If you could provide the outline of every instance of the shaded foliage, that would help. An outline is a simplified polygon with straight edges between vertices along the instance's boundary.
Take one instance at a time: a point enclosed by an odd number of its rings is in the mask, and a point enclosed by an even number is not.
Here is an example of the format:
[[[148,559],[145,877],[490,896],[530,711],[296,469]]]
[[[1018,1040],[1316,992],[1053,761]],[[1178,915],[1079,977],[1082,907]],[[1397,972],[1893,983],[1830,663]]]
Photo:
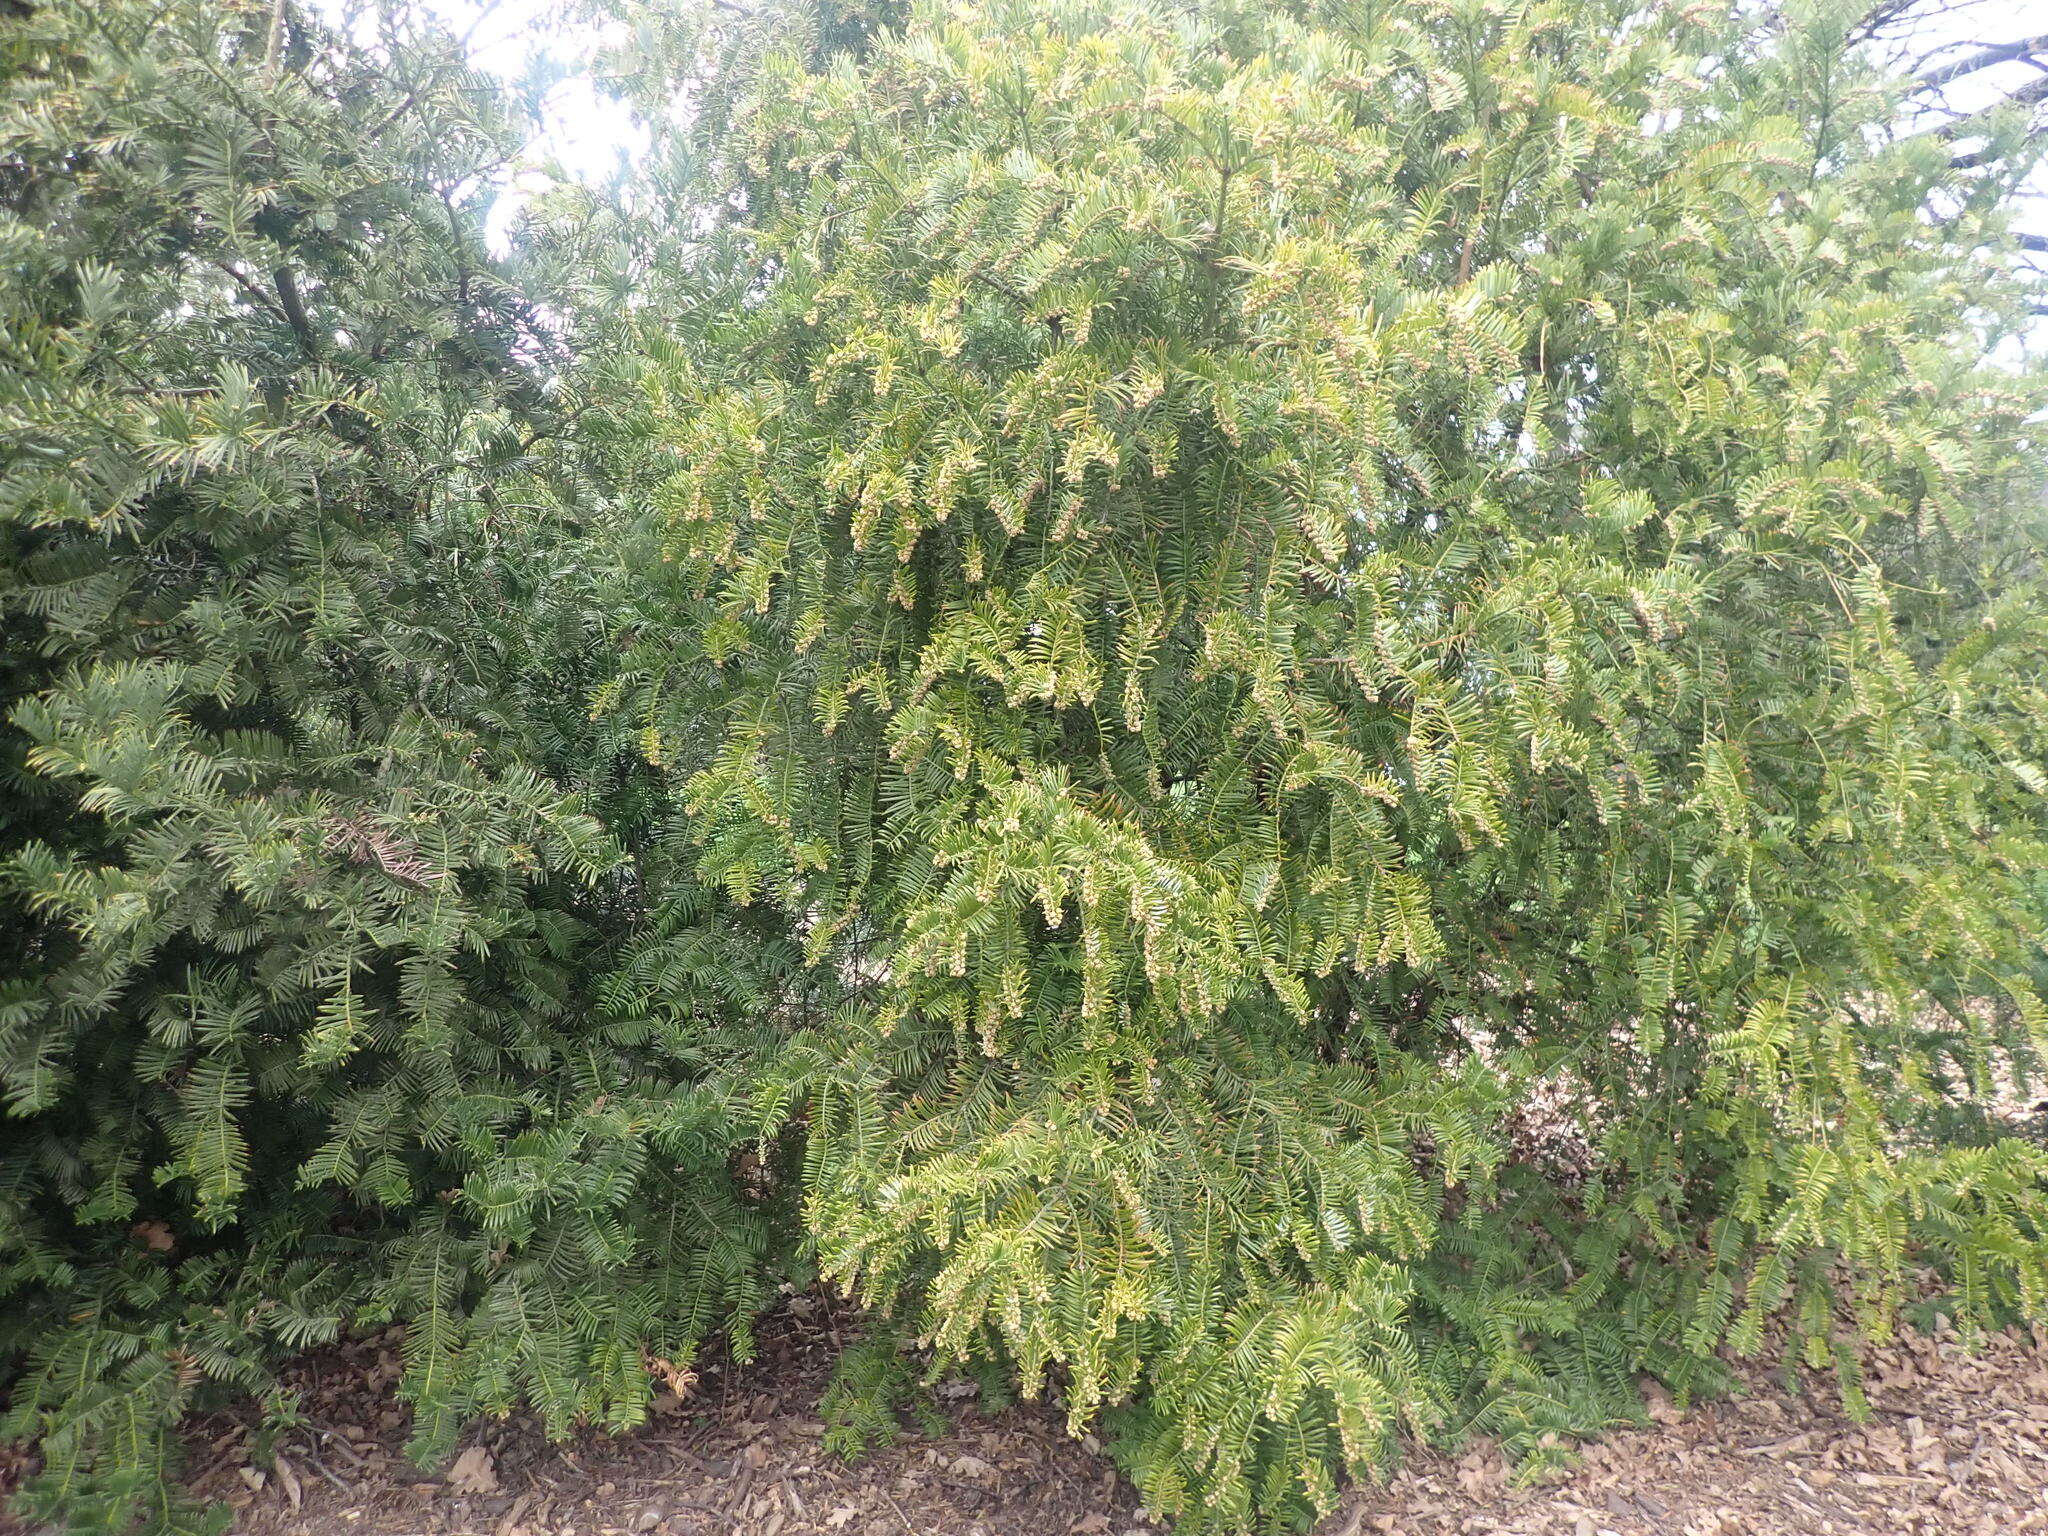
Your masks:
[[[183,1525],[168,1431],[214,1389],[260,1389],[269,1357],[328,1339],[346,1322],[403,1319],[418,1452],[439,1455],[470,1415],[528,1399],[553,1425],[636,1422],[649,1395],[646,1356],[685,1357],[708,1328],[750,1315],[773,1287],[768,1203],[727,1173],[735,1133],[720,1080],[734,1044],[708,1041],[699,1014],[746,1018],[797,984],[795,957],[771,920],[720,930],[689,880],[661,876],[665,795],[630,741],[588,719],[616,559],[581,528],[604,489],[563,436],[584,405],[566,380],[570,339],[542,313],[547,271],[494,262],[480,238],[489,177],[517,145],[496,88],[471,73],[452,40],[399,21],[353,45],[247,7],[52,6],[6,24],[0,285],[0,603],[7,635],[0,960],[0,1356],[17,1360],[3,1432],[38,1438],[44,1464],[26,1506],[105,1527]]]

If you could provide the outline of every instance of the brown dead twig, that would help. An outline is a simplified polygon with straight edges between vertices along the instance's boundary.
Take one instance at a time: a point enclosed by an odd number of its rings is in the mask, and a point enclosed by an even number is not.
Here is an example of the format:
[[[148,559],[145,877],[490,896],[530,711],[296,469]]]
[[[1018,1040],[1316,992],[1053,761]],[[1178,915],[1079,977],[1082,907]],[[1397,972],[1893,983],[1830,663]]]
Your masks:
[[[322,845],[330,852],[339,853],[360,864],[373,866],[389,877],[414,889],[427,890],[447,878],[446,871],[435,869],[420,856],[417,847],[389,833],[361,814],[345,815],[330,813],[325,819],[326,831]]]

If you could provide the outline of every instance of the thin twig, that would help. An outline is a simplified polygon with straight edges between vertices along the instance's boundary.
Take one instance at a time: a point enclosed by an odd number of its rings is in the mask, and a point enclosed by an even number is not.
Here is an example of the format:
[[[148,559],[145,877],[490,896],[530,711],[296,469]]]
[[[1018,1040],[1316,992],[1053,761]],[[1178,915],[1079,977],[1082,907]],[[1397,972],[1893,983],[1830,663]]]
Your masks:
[[[344,1456],[353,1467],[361,1468],[367,1465],[365,1459],[355,1451],[342,1434],[338,1431],[316,1423],[314,1427],[321,1438],[323,1444]]]
[[[267,294],[231,264],[219,258],[208,256],[207,261],[232,278],[245,295],[271,315],[289,325],[290,319]]]
[[[916,1529],[911,1523],[899,1504],[885,1488],[878,1488],[877,1490],[895,1513],[910,1536],[918,1536]]]
[[[339,1491],[345,1496],[353,1496],[355,1489],[331,1470],[324,1463],[312,1449],[312,1445],[310,1441],[299,1446],[299,1453],[306,1463],[319,1473]]]
[[[1922,73],[1915,79],[1915,89],[1933,89],[1963,77],[2004,63],[2026,60],[2037,54],[2048,53],[2048,32],[2003,44],[1986,47],[1961,59]]]

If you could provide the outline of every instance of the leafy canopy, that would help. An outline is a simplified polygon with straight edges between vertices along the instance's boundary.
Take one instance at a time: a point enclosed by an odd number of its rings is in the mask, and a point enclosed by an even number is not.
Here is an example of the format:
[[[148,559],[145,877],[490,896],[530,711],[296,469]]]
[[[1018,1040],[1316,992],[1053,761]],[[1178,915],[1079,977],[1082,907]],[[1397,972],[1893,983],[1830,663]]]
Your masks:
[[[2040,1071],[2047,619],[2041,372],[1997,361],[2043,296],[2009,255],[2008,206],[2037,146],[2022,102],[1937,132],[1897,129],[1903,97],[1848,10],[1482,0],[1018,0],[721,8],[690,16],[619,0],[615,78],[652,120],[659,151],[624,185],[540,197],[508,259],[481,238],[518,115],[448,37],[399,13],[344,38],[286,6],[62,1],[0,20],[0,765],[0,1341],[10,1434],[40,1442],[30,1512],[109,1530],[200,1523],[174,1491],[175,1420],[346,1327],[402,1322],[419,1456],[444,1455],[469,1417],[532,1403],[553,1429],[638,1422],[651,1384],[817,1267],[878,1318],[829,1394],[836,1446],[886,1439],[910,1377],[894,1336],[1107,1422],[1149,1505],[1195,1531],[1298,1526],[1412,1435],[1492,1435],[1533,1464],[1638,1411],[1644,1374],[1696,1391],[1783,1314],[1800,1358],[1854,1382],[1851,1329],[1881,1336],[1931,1264],[1972,1323],[2043,1313],[2045,1153],[2001,1107]]]

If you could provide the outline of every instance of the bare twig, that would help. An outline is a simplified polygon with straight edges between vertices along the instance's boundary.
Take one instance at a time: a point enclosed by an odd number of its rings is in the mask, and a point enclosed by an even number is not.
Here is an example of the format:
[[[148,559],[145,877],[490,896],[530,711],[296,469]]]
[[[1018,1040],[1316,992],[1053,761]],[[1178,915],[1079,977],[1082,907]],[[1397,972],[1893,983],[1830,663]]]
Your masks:
[[[910,1536],[917,1536],[916,1527],[911,1523],[898,1502],[889,1493],[886,1489],[878,1488],[877,1490],[895,1513]]]
[[[1953,1478],[1950,1487],[1939,1496],[1940,1502],[1947,1502],[1959,1496],[1974,1474],[1977,1465],[1986,1445],[1985,1433],[1981,1430],[1977,1433],[1972,1450],[1960,1471]]]
[[[294,276],[288,266],[281,265],[275,269],[273,276],[286,319],[303,349],[309,357],[317,358],[319,350],[317,337],[309,320]]]
[[[2048,32],[2003,44],[1986,47],[1965,57],[1919,75],[1915,82],[1915,89],[1933,89],[1963,77],[2004,63],[2031,59],[2036,55],[2048,53]]]
[[[1885,29],[1908,16],[1914,8],[1915,0],[1884,0],[1874,6],[1849,30],[1849,40],[1853,42],[1865,41],[1875,37]]]
[[[289,317],[281,310],[273,299],[230,263],[216,257],[207,257],[208,262],[230,277],[249,299],[274,317],[289,324]]]
[[[457,46],[459,52],[467,56],[471,42],[482,25],[501,8],[504,0],[489,0],[479,7],[477,13],[459,39]]]
[[[323,1477],[345,1496],[353,1496],[354,1487],[329,1469],[312,1449],[310,1442],[299,1446],[299,1453],[304,1462]]]
[[[316,1423],[312,1425],[320,1438],[320,1444],[339,1453],[353,1466],[360,1469],[366,1465],[364,1458],[357,1453],[340,1432],[324,1425]]]
[[[447,71],[448,66],[436,66],[426,79],[416,84],[391,108],[368,129],[368,136],[374,138],[406,114],[428,88],[439,84],[440,79]]]

